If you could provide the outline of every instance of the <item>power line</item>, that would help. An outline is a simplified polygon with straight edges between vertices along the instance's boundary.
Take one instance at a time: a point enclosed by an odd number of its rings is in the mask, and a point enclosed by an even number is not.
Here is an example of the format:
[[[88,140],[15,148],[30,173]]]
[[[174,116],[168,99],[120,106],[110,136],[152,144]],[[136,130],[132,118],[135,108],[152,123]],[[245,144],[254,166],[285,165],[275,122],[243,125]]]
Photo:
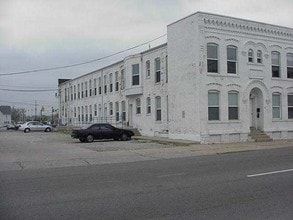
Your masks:
[[[19,104],[26,105],[35,106],[35,103],[22,102],[10,101],[0,100],[0,102],[10,103],[15,104]],[[44,104],[43,104],[38,101],[38,106],[43,106],[52,107],[52,105]]]
[[[19,90],[15,89],[1,89],[0,87],[0,91],[16,92],[45,92],[52,91],[56,91],[59,89],[46,89],[40,90],[42,89],[36,90],[25,90],[17,89]]]
[[[115,53],[99,58],[83,62],[69,65],[59,66],[55,67],[47,68],[32,70],[16,72],[4,73],[0,74],[0,76],[18,75],[23,74],[30,73],[47,71],[54,70],[63,69],[78,66],[87,64],[99,61],[116,55],[132,50],[142,46],[148,44],[165,36],[167,35],[165,34],[162,35],[151,40],[140,44],[132,47]]]

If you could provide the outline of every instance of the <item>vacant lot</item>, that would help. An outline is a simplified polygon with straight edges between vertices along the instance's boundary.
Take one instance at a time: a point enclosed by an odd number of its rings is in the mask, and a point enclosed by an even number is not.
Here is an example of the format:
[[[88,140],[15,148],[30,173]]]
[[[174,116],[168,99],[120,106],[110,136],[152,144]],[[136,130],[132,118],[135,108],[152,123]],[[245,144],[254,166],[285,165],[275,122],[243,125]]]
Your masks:
[[[165,145],[143,141],[137,141],[133,140],[122,142],[124,141],[114,141],[110,140],[102,141],[96,141],[92,143],[81,143],[76,139],[72,139],[69,134],[66,134],[58,132],[34,132],[26,133],[19,131],[9,131],[2,129],[0,132],[0,171],[2,170],[40,168],[47,167],[72,166],[85,165],[89,164],[131,161],[138,159],[134,156],[139,156],[134,151],[136,150],[166,148],[172,147],[172,145]]]

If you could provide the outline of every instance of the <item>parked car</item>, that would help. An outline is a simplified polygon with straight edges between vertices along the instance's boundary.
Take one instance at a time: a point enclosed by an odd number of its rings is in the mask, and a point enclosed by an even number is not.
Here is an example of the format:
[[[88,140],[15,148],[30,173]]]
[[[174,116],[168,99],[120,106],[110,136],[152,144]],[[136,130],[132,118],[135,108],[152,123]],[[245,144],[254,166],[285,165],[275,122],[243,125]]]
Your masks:
[[[43,123],[36,121],[31,121],[27,122],[23,124],[19,127],[19,130],[24,131],[26,133],[32,131],[38,131],[51,132],[53,130],[52,126],[48,125],[44,125]]]
[[[73,129],[72,132],[71,137],[74,138],[78,139],[82,142],[92,142],[97,139],[110,139],[126,141],[126,140],[130,140],[131,138],[134,134],[132,131],[124,129],[117,128],[109,124],[104,123],[100,123],[98,124],[93,124],[85,128],[81,129]]]
[[[16,123],[12,122],[6,126],[7,130],[18,130],[20,126],[15,124]]]

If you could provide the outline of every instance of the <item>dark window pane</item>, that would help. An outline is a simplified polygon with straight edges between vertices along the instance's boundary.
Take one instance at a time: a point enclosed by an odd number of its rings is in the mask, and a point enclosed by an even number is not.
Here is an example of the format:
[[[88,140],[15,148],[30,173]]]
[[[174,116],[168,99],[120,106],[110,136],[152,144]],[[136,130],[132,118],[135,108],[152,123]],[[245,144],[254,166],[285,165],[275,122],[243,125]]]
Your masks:
[[[293,67],[287,67],[287,78],[293,78]]]
[[[293,107],[289,107],[288,110],[288,117],[289,119],[293,119]]]
[[[238,107],[229,107],[229,120],[237,120],[238,118]]]
[[[208,110],[208,120],[219,120],[219,108],[217,107],[209,107]]]
[[[133,77],[132,85],[139,85],[139,75],[136,75],[134,76]]]
[[[157,113],[156,116],[156,121],[161,121],[161,110],[157,110],[156,113]]]
[[[160,71],[157,71],[156,74],[156,82],[160,82],[161,80],[161,76]]]
[[[234,62],[228,61],[227,64],[228,69],[228,73],[231,73],[236,74],[236,62]]]
[[[280,77],[280,75],[279,66],[272,66],[272,77]]]
[[[218,73],[218,61],[216,60],[207,60],[207,68],[208,72]]]

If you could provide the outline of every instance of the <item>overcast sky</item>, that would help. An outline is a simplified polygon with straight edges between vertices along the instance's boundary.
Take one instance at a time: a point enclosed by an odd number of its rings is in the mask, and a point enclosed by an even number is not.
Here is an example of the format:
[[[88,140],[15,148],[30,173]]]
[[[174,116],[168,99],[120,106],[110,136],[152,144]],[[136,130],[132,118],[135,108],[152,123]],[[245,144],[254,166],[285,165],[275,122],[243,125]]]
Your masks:
[[[0,0],[0,74],[54,67],[73,64],[95,59],[132,47],[151,40],[166,33],[166,26],[175,21],[198,11],[208,12],[293,28],[293,0]],[[37,101],[38,107],[43,105],[48,113],[52,106],[57,107],[57,100],[55,96],[55,91],[33,93],[1,90],[1,89],[18,90],[42,90],[47,89],[52,90],[57,89],[57,78],[74,78],[119,60],[130,54],[148,49],[148,44],[135,50],[115,56],[105,60],[71,68],[15,75],[0,76],[0,105],[7,105],[26,108],[28,114],[34,114],[34,105]],[[152,47],[166,42],[166,36],[151,43]]]

